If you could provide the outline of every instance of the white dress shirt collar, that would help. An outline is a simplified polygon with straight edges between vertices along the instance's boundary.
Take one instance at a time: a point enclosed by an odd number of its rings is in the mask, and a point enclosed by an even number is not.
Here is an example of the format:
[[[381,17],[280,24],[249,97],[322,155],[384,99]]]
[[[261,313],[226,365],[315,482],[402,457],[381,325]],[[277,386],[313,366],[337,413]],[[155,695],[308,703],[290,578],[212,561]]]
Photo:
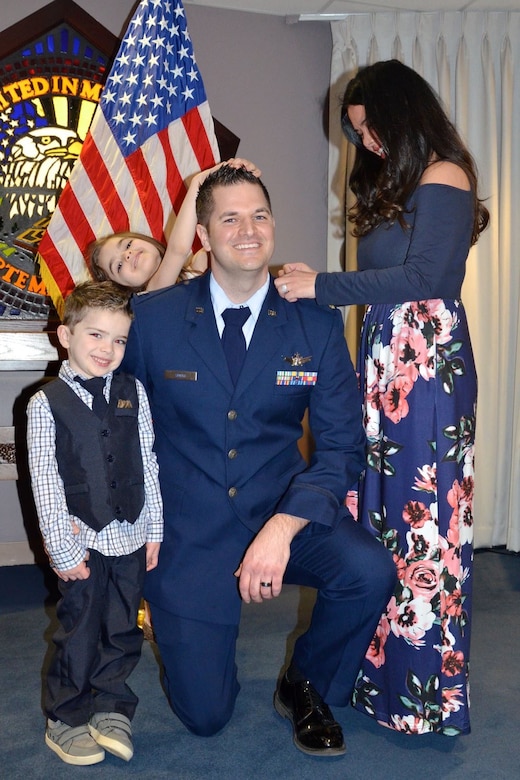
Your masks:
[[[222,316],[222,312],[228,308],[237,308],[249,306],[251,315],[243,326],[244,336],[248,347],[259,315],[269,288],[270,278],[268,273],[265,283],[247,300],[240,304],[232,303],[222,288],[211,273],[210,278],[210,293],[215,315],[219,335],[221,336],[224,328],[224,322]]]

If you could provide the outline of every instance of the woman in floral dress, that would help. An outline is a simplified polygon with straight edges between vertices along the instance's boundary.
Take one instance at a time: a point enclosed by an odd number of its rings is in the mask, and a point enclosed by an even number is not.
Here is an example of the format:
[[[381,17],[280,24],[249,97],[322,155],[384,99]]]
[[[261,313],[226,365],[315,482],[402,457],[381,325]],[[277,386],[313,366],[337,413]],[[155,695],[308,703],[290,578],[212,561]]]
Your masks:
[[[342,127],[356,147],[356,157],[349,184],[357,200],[349,216],[359,240],[357,272],[318,274],[303,264],[288,264],[276,284],[281,295],[290,301],[315,296],[319,304],[368,304],[361,336],[359,369],[367,443],[366,471],[357,496],[349,492],[347,503],[366,527],[392,552],[398,572],[398,586],[379,623],[356,683],[352,704],[386,726],[402,732],[460,734],[470,731],[468,670],[470,636],[474,474],[474,445],[477,381],[466,317],[460,297],[468,251],[488,222],[489,214],[479,199],[475,164],[432,89],[418,74],[394,59],[366,67],[348,84],[343,103]]]

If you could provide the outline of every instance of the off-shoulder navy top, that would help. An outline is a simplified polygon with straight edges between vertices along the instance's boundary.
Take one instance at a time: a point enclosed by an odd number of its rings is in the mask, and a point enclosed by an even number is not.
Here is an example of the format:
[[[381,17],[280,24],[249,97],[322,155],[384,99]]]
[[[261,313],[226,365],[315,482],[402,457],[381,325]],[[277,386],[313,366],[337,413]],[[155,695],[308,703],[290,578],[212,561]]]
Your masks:
[[[319,304],[349,305],[354,304],[396,303],[436,298],[459,299],[464,278],[466,261],[471,244],[473,221],[473,192],[442,184],[425,184],[419,186],[410,199],[405,220],[410,227],[404,230],[398,223],[381,225],[359,240],[358,251],[358,271],[325,273],[318,274],[316,281],[316,299]]]

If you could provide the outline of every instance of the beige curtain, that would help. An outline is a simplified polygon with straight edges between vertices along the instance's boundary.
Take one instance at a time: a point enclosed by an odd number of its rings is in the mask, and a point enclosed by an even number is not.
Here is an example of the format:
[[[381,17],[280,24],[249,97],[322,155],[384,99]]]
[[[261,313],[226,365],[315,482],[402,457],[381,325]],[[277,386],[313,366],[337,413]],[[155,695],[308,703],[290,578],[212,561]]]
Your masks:
[[[504,546],[513,551],[520,551],[520,163],[520,12],[484,12],[382,13],[352,15],[346,21],[332,23],[333,48],[330,91],[329,220],[328,269],[355,268],[355,241],[345,233],[346,184],[349,168],[348,146],[340,131],[339,105],[346,83],[359,67],[383,59],[397,58],[418,71],[434,87],[476,159],[481,179],[481,191],[491,213],[491,225],[471,252],[462,295],[468,315],[479,379],[476,455],[475,538],[476,547]],[[347,334],[351,348],[360,324],[355,307],[347,313]]]

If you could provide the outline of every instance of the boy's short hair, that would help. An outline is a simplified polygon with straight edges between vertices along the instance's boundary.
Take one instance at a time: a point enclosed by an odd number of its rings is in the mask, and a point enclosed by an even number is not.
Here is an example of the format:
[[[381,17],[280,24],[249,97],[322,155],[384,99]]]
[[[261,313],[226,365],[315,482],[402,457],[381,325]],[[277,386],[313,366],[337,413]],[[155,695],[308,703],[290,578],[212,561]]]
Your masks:
[[[69,293],[65,300],[62,322],[72,330],[85,316],[87,311],[93,309],[102,309],[114,312],[121,312],[127,314],[133,320],[133,313],[130,306],[131,291],[124,288],[110,281],[89,281],[79,284]]]
[[[270,211],[271,211],[271,203],[269,194],[262,180],[244,167],[235,168],[229,165],[224,165],[219,168],[208,175],[201,184],[198,193],[196,201],[196,208],[197,222],[207,228],[210,218],[215,206],[213,194],[214,188],[220,186],[230,186],[239,183],[246,182],[251,183],[260,187],[264,195]]]

